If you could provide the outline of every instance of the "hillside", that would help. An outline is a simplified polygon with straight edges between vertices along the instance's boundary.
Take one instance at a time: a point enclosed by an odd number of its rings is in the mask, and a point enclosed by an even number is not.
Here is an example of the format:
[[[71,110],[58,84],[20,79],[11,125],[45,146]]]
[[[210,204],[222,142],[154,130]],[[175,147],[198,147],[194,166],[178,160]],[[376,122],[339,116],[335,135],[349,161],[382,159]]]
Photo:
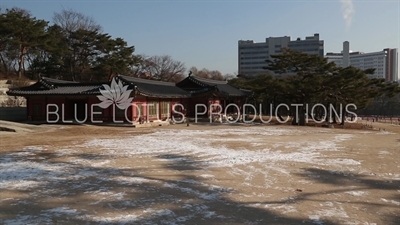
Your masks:
[[[30,81],[22,81],[24,82],[1,79],[0,82],[0,107],[25,107],[26,105],[26,99],[22,97],[19,97],[9,96],[5,93],[9,90],[9,88],[17,86],[27,86],[35,82]]]

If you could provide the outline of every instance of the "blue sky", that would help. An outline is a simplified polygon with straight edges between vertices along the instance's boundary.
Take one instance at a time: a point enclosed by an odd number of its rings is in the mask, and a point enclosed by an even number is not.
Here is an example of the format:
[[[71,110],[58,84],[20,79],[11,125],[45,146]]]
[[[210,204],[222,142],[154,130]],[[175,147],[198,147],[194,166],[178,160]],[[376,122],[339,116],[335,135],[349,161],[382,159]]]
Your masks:
[[[291,36],[293,40],[298,37],[303,38],[319,33],[324,42],[325,52],[341,52],[343,41],[350,41],[350,50],[368,52],[381,50],[388,47],[393,48],[399,48],[400,32],[399,20],[400,8],[399,0],[386,1],[382,0],[369,1],[353,0],[306,0],[277,1],[267,0],[262,1],[242,0],[230,1],[216,0],[212,1],[188,0],[183,1],[163,0],[154,1],[122,0],[111,1],[77,0],[64,1],[38,0],[24,1],[12,0],[0,0],[0,6],[4,8],[19,7],[30,11],[34,16],[51,22],[53,13],[66,9],[73,9],[95,19],[103,28],[104,32],[108,33],[115,37],[123,37],[130,45],[134,45],[137,54],[156,55],[170,55],[176,60],[182,61],[188,68],[192,66],[214,70],[219,70],[223,73],[232,73],[237,72],[237,43],[239,39],[261,42],[267,37],[274,36]],[[345,8],[349,12],[346,20],[343,13]]]

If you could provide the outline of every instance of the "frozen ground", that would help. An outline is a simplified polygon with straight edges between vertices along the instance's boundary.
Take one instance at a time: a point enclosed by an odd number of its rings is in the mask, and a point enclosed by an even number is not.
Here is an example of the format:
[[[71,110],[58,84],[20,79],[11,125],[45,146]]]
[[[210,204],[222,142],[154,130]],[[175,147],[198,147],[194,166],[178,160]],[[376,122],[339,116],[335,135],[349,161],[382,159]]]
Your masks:
[[[122,128],[86,127],[60,129],[46,134],[30,134],[26,137],[8,136],[1,139],[3,148],[0,153],[0,224],[53,224],[57,223],[80,224],[276,224],[399,224],[400,216],[400,135],[394,132],[369,132],[353,130],[302,128],[283,126],[252,126],[248,127],[212,126],[193,126],[189,128],[181,126],[143,130]]]

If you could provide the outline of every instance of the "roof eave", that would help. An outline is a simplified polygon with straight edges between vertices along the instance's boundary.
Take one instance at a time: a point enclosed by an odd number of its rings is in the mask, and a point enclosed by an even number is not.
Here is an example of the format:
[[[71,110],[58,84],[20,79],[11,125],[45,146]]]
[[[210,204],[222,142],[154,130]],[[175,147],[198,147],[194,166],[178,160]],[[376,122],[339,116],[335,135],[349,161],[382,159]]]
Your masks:
[[[6,92],[8,96],[19,96],[23,97],[30,96],[57,96],[64,95],[68,96],[77,95],[81,95],[85,96],[90,95],[96,96],[94,95],[101,95],[100,91],[99,93],[10,93]]]
[[[144,91],[142,91],[138,88],[136,88],[135,95],[138,95],[146,97],[159,98],[188,98],[191,96],[189,95],[183,95],[177,94],[167,95],[151,93]]]

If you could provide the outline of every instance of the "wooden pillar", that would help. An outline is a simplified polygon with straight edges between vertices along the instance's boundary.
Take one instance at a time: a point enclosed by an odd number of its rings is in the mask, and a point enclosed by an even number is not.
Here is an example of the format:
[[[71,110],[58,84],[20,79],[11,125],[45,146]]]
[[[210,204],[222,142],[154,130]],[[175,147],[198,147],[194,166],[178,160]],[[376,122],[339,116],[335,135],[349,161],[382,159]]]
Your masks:
[[[30,120],[28,119],[33,117],[30,117],[30,109],[29,102],[29,98],[28,97],[24,97],[26,98],[26,120],[28,121]]]
[[[226,96],[223,101],[223,114],[225,114],[226,104],[227,106],[226,101]]]
[[[162,101],[161,103],[162,99],[159,98],[158,103],[158,119],[162,120]]]
[[[40,110],[42,111],[40,112],[45,112],[44,116],[43,113],[41,113],[41,116],[40,117],[42,121],[43,115],[45,119],[43,120],[46,120],[46,116],[48,112],[47,111],[47,103],[48,105],[47,101],[47,97],[45,95],[45,99],[44,110]],[[43,109],[43,107],[41,108]],[[47,124],[47,121],[46,122]]]
[[[89,104],[89,98],[87,95],[86,100],[86,105],[84,105],[84,109],[86,110],[84,110],[86,114],[85,116],[86,120],[84,123],[87,123],[92,120],[92,115],[91,108]]]
[[[142,111],[145,111],[146,115],[146,121],[148,124],[149,120],[149,111],[148,113],[149,109],[148,111],[149,107],[148,103],[149,105],[148,97],[146,97],[146,102],[145,107],[146,105],[145,110]]]

